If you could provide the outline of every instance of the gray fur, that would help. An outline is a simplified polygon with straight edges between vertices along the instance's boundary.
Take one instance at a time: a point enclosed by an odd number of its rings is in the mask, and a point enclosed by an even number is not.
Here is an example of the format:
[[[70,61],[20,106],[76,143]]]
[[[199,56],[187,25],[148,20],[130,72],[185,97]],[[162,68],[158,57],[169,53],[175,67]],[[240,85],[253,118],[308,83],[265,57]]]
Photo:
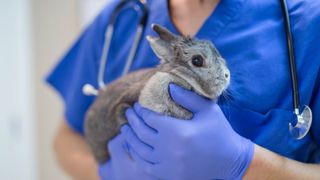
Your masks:
[[[87,112],[85,124],[85,137],[96,159],[99,163],[103,163],[109,159],[109,153],[107,148],[107,144],[109,140],[116,136],[121,126],[127,122],[124,113],[127,108],[132,106],[137,101],[143,106],[157,112],[182,119],[190,119],[193,115],[188,111],[172,101],[168,92],[168,87],[171,82],[193,91],[201,95],[210,99],[215,99],[229,86],[230,74],[225,62],[211,42],[203,40],[199,40],[188,37],[183,37],[177,36],[171,33],[166,29],[158,25],[152,25],[153,30],[157,32],[160,38],[157,38],[148,36],[147,39],[156,55],[161,59],[161,64],[154,68],[146,69],[131,73],[125,76],[101,89],[96,100]],[[195,55],[201,55],[205,62],[203,67],[197,67],[192,64],[192,57]]]

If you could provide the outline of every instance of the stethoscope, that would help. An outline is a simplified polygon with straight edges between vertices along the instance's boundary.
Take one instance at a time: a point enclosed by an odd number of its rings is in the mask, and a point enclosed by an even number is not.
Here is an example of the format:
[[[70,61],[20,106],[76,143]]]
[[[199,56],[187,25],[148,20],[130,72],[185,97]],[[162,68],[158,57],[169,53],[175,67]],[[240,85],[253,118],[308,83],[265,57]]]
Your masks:
[[[303,110],[301,111],[300,103],[300,99],[298,87],[298,81],[296,68],[296,64],[290,24],[290,20],[287,7],[286,0],[280,0],[281,4],[282,11],[284,18],[284,24],[285,28],[289,59],[290,73],[292,90],[293,108],[293,120],[289,124],[289,131],[292,136],[297,139],[301,139],[306,136],[310,129],[312,121],[312,112],[309,106],[305,105],[303,106]],[[125,65],[122,75],[126,75],[128,72],[132,64],[134,58],[143,33],[146,27],[148,17],[149,13],[146,1],[140,0],[122,0],[116,7],[111,16],[105,35],[105,41],[102,54],[100,59],[100,63],[98,75],[98,84],[100,89],[104,87],[105,83],[103,79],[106,69],[107,58],[109,53],[111,40],[113,35],[114,29],[114,25],[118,16],[126,5],[130,3],[135,3],[131,8],[135,10],[137,13],[142,12],[134,40]],[[98,95],[98,90],[91,85],[87,84],[83,86],[83,91],[85,95]]]

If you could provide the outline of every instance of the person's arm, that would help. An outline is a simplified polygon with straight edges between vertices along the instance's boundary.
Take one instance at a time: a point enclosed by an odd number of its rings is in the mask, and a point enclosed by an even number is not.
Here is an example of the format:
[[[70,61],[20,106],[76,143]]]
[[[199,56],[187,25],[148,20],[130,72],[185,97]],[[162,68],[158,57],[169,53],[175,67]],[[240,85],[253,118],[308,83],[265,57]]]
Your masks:
[[[253,159],[245,175],[244,174],[244,179],[262,179],[260,180],[269,179],[292,179],[290,180],[298,179],[296,180],[305,179],[320,179],[320,165],[312,164],[307,164],[292,160],[285,157],[281,156],[262,147],[255,144],[255,151]]]
[[[99,179],[98,174],[98,168],[93,156],[92,155],[89,148],[86,144],[83,137],[79,135],[79,134],[75,132],[63,121],[60,126],[56,135],[54,143],[54,148],[58,161],[63,169],[74,179],[81,180],[94,180]]]

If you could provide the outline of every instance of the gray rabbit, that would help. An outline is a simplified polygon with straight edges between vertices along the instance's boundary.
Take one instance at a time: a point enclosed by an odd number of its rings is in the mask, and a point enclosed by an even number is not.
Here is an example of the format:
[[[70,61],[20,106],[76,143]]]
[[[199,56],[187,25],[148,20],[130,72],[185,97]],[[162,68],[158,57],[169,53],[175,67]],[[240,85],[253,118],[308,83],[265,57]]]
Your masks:
[[[170,116],[186,120],[192,118],[192,113],[181,107],[171,100],[168,90],[169,83],[174,83],[185,88],[193,91],[200,95],[210,99],[215,99],[226,89],[230,81],[230,73],[224,60],[211,42],[207,41],[178,36],[173,34],[166,29],[158,25],[152,25],[153,29],[160,37],[154,37],[146,36],[154,52],[161,62],[157,67],[138,71],[129,74],[106,86],[100,90],[96,100],[87,112],[85,124],[85,137],[98,163],[103,163],[109,159],[109,154],[107,148],[107,143],[116,135],[123,124],[127,123],[125,115],[125,110],[133,105],[137,101],[143,106],[157,112]]]

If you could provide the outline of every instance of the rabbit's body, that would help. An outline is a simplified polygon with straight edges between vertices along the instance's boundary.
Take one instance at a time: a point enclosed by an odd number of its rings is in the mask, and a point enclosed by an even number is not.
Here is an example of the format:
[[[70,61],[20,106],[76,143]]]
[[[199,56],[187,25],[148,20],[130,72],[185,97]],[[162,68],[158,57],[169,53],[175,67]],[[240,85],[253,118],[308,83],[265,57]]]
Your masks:
[[[190,89],[191,86],[185,81],[170,73],[171,68],[161,65],[155,68],[145,69],[131,73],[110,84],[104,88],[100,90],[98,97],[88,112],[86,120],[86,138],[92,149],[94,155],[99,163],[105,162],[109,157],[106,147],[107,147],[107,142],[117,134],[121,126],[127,122],[124,114],[126,109],[133,106],[134,102],[138,102],[143,106],[157,112],[183,119],[190,119],[193,114],[182,108],[172,101],[168,92],[168,87],[171,82],[186,88]]]
[[[123,124],[127,123],[125,116],[125,110],[138,101],[141,105],[154,111],[181,119],[190,119],[192,114],[171,100],[168,89],[170,83],[174,83],[187,89],[192,90],[199,94],[208,98],[213,99],[220,95],[229,83],[229,72],[224,62],[211,43],[204,41],[193,41],[188,38],[181,38],[173,35],[165,29],[158,26],[153,26],[154,30],[160,35],[160,39],[148,37],[151,46],[157,55],[163,62],[158,66],[154,68],[146,69],[131,73],[108,85],[99,91],[99,95],[87,113],[85,124],[85,137],[96,159],[99,163],[103,163],[110,158],[107,148],[108,141],[112,139],[116,135]],[[168,49],[173,44],[166,44],[167,42],[176,43],[175,51]],[[199,61],[204,56],[207,61],[200,67]],[[189,47],[196,47],[196,56],[192,56],[193,50]],[[189,64],[191,58],[194,65]]]
[[[146,69],[129,74],[110,84],[99,91],[99,94],[87,113],[86,117],[85,126],[85,136],[88,143],[96,159],[100,163],[105,162],[109,157],[107,149],[107,145],[108,141],[112,138],[118,133],[119,129],[123,123],[127,123],[124,114],[125,109],[129,107],[138,100],[141,90],[145,85],[148,80],[156,71],[156,69]]]

